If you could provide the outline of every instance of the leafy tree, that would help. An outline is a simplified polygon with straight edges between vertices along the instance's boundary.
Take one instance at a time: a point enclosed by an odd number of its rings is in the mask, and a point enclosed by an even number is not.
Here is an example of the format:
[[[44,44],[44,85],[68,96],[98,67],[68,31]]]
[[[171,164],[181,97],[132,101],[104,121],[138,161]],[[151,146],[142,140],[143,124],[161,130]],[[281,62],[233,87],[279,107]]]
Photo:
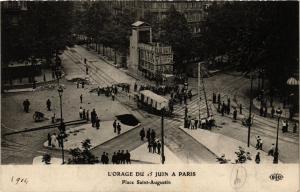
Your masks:
[[[8,12],[4,11],[2,14],[3,21],[2,26],[3,31],[2,38],[2,49],[4,54],[2,59],[4,63],[9,63],[10,61],[27,60],[31,57],[50,60],[54,55],[65,49],[66,45],[71,45],[71,35],[70,31],[72,26],[72,2],[27,2],[28,10],[19,15],[17,24],[14,26],[10,20],[10,16]]]
[[[171,6],[167,13],[167,14],[166,18],[162,20],[161,27],[162,31],[159,39],[161,43],[162,42],[171,46],[174,53],[174,58],[175,66],[174,66],[177,71],[185,71],[185,67],[183,63],[185,61],[189,61],[187,60],[191,59],[192,55],[191,49],[193,48],[192,38],[191,37],[192,35],[189,29],[188,24],[185,18],[181,13],[176,10],[174,6]]]
[[[90,139],[87,139],[82,142],[82,146],[83,150],[82,150],[79,148],[71,149],[70,152],[71,156],[72,154],[72,159],[69,159],[68,162],[70,164],[93,164],[98,162],[98,158],[95,156],[89,151],[92,145]]]
[[[220,2],[212,4],[208,11],[208,15],[207,20],[203,23],[201,41],[205,59],[215,58],[220,55],[227,55],[231,64],[238,64],[244,72],[257,71],[265,71],[266,76],[269,80],[271,87],[283,88],[287,78],[297,69],[298,55],[298,36],[299,32],[298,27],[298,2]]]

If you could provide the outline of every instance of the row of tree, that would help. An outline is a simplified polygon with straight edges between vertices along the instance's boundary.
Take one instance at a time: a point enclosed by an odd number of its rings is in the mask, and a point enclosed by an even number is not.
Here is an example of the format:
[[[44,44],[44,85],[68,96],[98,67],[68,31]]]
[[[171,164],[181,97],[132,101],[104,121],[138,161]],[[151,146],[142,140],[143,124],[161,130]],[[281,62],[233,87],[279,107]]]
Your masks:
[[[98,1],[94,2],[86,2],[82,4],[82,2],[75,2],[80,8],[75,10],[75,16],[76,20],[74,28],[74,34],[84,35],[87,39],[89,43],[96,43],[96,49],[99,53],[100,49],[100,44],[103,46],[113,48],[115,51],[115,58],[117,52],[121,53],[125,58],[128,53],[129,47],[129,39],[131,32],[131,25],[135,20],[135,12],[131,10],[126,9],[122,11],[116,11],[116,13],[112,13],[104,2]]]
[[[263,76],[269,80],[270,88],[285,89],[286,80],[298,70],[299,38],[299,31],[298,2],[213,2],[207,10],[206,16],[201,25],[201,31],[199,35],[192,35],[186,18],[172,6],[169,10],[165,19],[160,22],[150,14],[145,14],[145,20],[157,28],[155,36],[157,40],[165,43],[171,45],[174,52],[175,69],[178,71],[186,71],[186,67],[195,57],[205,61],[214,61],[216,57],[220,57],[226,56],[229,65],[236,65],[245,72],[250,72],[259,71],[261,76]]]
[[[32,61],[36,59],[45,59],[50,63],[52,58],[67,46],[72,44],[72,37],[71,32],[73,21],[73,2],[27,2],[27,10],[18,10],[18,11],[2,8],[1,14],[2,20],[1,26],[2,30],[1,37],[2,41],[1,45],[2,53],[2,63],[5,65],[13,61],[22,61],[27,60]]]

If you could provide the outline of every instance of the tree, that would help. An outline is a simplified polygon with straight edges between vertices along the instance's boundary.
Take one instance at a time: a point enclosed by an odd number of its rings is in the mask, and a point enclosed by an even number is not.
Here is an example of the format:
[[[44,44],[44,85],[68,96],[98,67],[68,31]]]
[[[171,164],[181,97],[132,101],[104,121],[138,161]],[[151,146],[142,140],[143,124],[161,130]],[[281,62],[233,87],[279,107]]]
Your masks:
[[[15,26],[10,22],[10,15],[5,10],[2,14],[3,21],[2,26],[3,31],[2,38],[3,61],[5,63],[21,60],[21,61],[28,60],[31,58],[47,59],[49,63],[51,59],[55,54],[57,54],[67,46],[71,44],[71,33],[70,33],[72,26],[72,2],[27,2],[28,10],[20,13],[17,24]]]
[[[246,72],[255,71],[265,71],[265,74],[269,81],[271,87],[283,88],[287,78],[297,69],[298,55],[298,30],[298,2],[220,2],[212,4],[208,11],[208,16],[202,27],[201,39],[203,52],[206,51],[205,59],[214,58],[220,55],[227,55],[231,64],[238,64],[241,69]]]
[[[70,152],[71,156],[72,154],[72,159],[69,159],[68,162],[70,164],[93,164],[98,162],[98,158],[95,156],[89,151],[92,145],[90,139],[87,139],[82,142],[82,146],[83,150],[82,150],[79,148],[71,149]]]
[[[176,10],[174,6],[171,6],[167,13],[167,14],[166,18],[162,20],[161,27],[162,31],[159,40],[161,42],[171,46],[174,53],[174,58],[175,66],[174,66],[177,71],[185,71],[186,67],[183,63],[185,61],[189,61],[187,60],[191,59],[192,55],[191,49],[193,48],[192,38],[191,37],[192,35],[189,29],[188,24],[185,18],[181,13]]]

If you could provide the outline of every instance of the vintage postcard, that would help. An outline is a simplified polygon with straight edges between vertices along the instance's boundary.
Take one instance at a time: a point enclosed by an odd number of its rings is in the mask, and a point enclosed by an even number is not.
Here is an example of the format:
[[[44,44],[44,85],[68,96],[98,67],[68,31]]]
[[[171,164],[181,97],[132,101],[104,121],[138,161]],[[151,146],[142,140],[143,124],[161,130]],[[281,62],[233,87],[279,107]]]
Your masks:
[[[235,192],[299,191],[299,1],[197,1],[103,0],[99,1],[1,1],[1,154],[0,191],[35,192],[88,191],[198,191]]]

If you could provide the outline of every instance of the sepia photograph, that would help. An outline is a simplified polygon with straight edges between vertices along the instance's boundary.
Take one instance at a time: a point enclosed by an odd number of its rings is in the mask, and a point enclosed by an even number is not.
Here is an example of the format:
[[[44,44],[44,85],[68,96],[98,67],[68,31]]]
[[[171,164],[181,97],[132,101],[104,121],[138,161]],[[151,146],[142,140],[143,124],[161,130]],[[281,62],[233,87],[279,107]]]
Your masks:
[[[265,179],[274,184],[290,181],[286,174],[276,170],[282,166],[296,174],[293,179],[299,179],[299,95],[299,1],[215,1],[107,0],[97,1],[1,1],[1,165],[10,167],[28,165],[47,167],[70,168],[89,164],[89,169],[102,170],[102,177],[117,179],[118,186],[151,184],[169,186],[175,185],[172,179],[160,184],[137,180],[131,181],[130,176],[143,176],[144,172],[122,172],[123,168],[137,171],[138,167],[149,167],[157,165],[151,176],[162,178],[172,176],[177,179],[190,177],[197,181],[200,174],[196,168],[178,172],[165,168],[172,165],[176,167],[205,166],[224,169],[229,166],[238,167],[227,175],[235,174],[234,191],[246,182],[248,168],[267,170],[268,174]],[[30,179],[7,174],[12,183],[28,185]],[[293,185],[287,185],[279,190],[299,191],[299,183],[293,181]],[[145,191],[170,191],[171,188],[156,187]],[[175,191],[196,191],[178,187]],[[269,191],[256,188],[252,191]],[[123,191],[121,187],[111,191]],[[215,191],[228,191],[224,188]],[[108,187],[102,191],[110,191]]]

